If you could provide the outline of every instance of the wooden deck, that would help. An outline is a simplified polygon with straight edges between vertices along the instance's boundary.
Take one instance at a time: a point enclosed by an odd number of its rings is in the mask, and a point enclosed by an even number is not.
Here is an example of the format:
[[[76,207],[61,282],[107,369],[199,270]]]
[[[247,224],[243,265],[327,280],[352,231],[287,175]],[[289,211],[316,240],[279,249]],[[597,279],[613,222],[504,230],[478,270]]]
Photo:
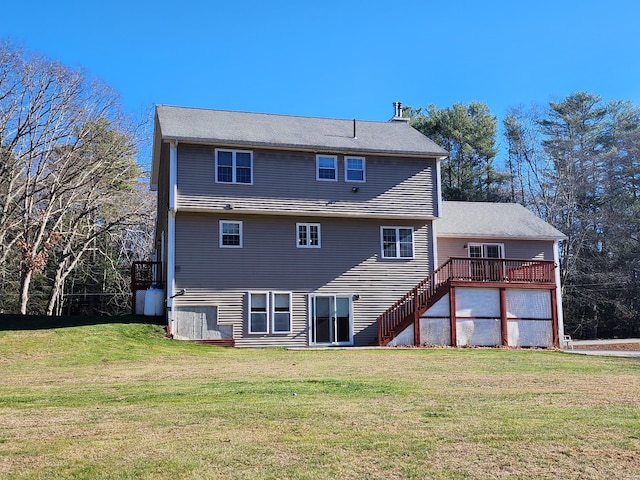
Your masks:
[[[417,325],[419,317],[455,286],[479,287],[496,286],[512,288],[537,288],[554,289],[556,284],[554,262],[526,259],[507,259],[452,257],[445,263],[406,294],[386,311],[378,317],[378,345],[386,345],[397,335],[411,324]],[[415,344],[419,343],[417,327],[415,330]]]

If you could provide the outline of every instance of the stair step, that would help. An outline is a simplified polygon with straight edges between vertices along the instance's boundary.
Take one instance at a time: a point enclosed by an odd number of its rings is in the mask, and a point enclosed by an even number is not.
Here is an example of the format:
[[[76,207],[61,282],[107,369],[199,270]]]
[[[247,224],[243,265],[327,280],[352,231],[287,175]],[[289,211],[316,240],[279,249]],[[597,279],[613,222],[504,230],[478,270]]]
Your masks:
[[[235,339],[215,339],[211,340],[194,340],[199,343],[204,343],[209,345],[227,347],[234,347],[235,345]]]

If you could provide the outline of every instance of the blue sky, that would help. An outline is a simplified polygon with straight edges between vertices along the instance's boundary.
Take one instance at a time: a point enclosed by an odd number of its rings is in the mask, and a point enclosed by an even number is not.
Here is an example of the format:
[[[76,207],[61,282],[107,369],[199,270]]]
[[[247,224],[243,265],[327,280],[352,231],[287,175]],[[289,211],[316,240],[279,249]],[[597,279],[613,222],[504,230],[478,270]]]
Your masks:
[[[112,0],[106,3],[69,0],[2,1],[0,35],[72,67],[82,66],[120,92],[125,108],[134,115],[157,104],[366,120],[386,120],[392,117],[394,100],[406,105],[447,107],[460,102],[483,101],[501,121],[508,107],[559,100],[571,92],[584,91],[600,95],[606,100],[628,100],[640,105],[640,4],[637,0],[435,1],[394,0],[336,1],[234,0],[225,2],[200,0]]]

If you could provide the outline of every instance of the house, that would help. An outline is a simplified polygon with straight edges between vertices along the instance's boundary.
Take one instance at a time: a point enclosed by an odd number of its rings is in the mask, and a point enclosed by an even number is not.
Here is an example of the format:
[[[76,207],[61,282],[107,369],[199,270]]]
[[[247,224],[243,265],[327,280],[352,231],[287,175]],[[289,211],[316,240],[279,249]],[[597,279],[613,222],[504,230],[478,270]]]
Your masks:
[[[357,121],[161,106],[156,109],[151,185],[159,193],[155,253],[165,290],[168,331],[173,338],[240,346],[356,346],[407,343],[408,332],[413,329],[413,344],[434,343],[431,337],[420,338],[421,323],[430,328],[443,323],[444,313],[438,303],[461,287],[455,282],[467,281],[469,288],[481,291],[489,281],[501,285],[496,288],[539,291],[556,292],[557,281],[550,252],[513,251],[528,255],[528,261],[508,266],[508,275],[481,278],[478,263],[488,254],[504,261],[521,233],[495,235],[489,228],[482,237],[465,230],[455,234],[456,223],[445,220],[446,210],[456,205],[441,202],[439,163],[448,153],[409,125],[397,103],[390,122]],[[467,252],[463,268],[479,270],[452,283],[453,277],[435,284],[433,280],[448,248],[454,255]],[[558,322],[556,318],[551,342],[546,335],[541,346],[557,343]],[[456,343],[455,328],[440,336],[443,341]],[[411,297],[418,284],[435,291]],[[448,326],[460,322],[454,307]],[[550,241],[546,223],[539,240]],[[467,240],[466,247],[459,249],[459,240]],[[493,244],[504,245],[497,255]],[[528,313],[516,318],[529,319]]]

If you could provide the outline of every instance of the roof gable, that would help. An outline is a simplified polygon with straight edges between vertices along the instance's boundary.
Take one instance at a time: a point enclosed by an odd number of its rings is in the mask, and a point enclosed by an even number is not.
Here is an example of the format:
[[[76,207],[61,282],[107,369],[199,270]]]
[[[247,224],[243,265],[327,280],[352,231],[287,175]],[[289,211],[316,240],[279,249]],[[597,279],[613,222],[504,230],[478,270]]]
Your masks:
[[[441,217],[436,222],[437,235],[441,237],[512,239],[541,240],[561,240],[567,238],[564,234],[543,220],[521,205],[516,203],[463,202],[449,201],[443,201]]]

